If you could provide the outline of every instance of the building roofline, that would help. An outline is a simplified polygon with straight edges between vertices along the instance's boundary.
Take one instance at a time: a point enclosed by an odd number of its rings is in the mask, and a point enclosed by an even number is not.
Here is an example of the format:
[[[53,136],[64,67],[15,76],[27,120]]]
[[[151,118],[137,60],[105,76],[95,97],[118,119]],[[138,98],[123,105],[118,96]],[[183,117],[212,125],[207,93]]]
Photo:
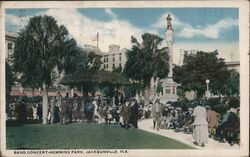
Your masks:
[[[240,61],[225,61],[225,65],[240,65]]]
[[[11,32],[5,31],[5,36],[16,37],[18,37],[18,34],[15,32]]]

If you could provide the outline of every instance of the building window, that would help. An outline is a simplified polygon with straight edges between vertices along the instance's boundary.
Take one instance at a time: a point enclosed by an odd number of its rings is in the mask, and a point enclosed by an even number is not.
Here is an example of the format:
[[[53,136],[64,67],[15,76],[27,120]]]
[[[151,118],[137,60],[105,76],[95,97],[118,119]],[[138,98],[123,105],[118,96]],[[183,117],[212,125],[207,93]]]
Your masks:
[[[106,61],[106,56],[104,56],[104,64]]]
[[[104,61],[105,63],[108,62],[108,56],[106,54],[104,57]]]
[[[108,64],[104,64],[104,69],[107,69],[108,68]]]
[[[8,43],[8,50],[11,50],[13,48],[13,44],[12,43]]]
[[[115,60],[115,55],[113,55],[113,63]]]
[[[103,59],[104,57],[104,63],[108,62],[108,56],[106,55],[104,55]]]
[[[119,55],[119,61],[121,61],[121,52]]]
[[[113,70],[115,68],[115,64],[113,64]]]
[[[119,63],[119,67],[121,67],[121,63]]]
[[[108,64],[107,63],[106,68],[108,68]]]

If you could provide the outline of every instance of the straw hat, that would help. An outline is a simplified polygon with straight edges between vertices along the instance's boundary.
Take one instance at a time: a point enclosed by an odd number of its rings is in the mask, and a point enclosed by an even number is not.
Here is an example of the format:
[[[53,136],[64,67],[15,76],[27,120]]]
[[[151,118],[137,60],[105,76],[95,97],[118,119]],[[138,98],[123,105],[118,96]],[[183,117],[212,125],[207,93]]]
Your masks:
[[[180,107],[176,107],[176,110],[181,111],[183,109]]]

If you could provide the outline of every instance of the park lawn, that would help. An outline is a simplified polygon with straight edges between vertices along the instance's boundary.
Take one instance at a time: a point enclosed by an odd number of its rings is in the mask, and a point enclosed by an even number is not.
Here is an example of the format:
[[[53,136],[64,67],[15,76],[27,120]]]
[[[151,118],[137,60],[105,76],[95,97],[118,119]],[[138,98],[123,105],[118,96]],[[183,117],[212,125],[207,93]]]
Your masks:
[[[138,129],[132,129],[134,128],[127,129],[121,128],[120,125],[108,124],[89,124],[87,123],[83,124],[79,122],[66,125],[55,124],[51,125],[33,124],[28,124],[16,126],[15,125],[7,126],[6,137],[6,145],[7,149],[194,149],[189,146],[176,141],[169,138],[151,133]]]

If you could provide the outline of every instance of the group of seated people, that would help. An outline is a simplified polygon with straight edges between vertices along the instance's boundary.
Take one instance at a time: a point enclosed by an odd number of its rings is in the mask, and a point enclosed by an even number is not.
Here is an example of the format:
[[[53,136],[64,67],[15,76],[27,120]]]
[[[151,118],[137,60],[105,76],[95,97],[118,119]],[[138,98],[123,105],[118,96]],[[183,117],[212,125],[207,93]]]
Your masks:
[[[239,144],[240,124],[240,120],[238,115],[237,114],[237,110],[233,108],[231,108],[222,116],[218,113],[212,110],[210,106],[205,106],[205,107],[207,111],[207,119],[208,125],[209,137],[220,142],[226,142],[226,141],[231,145],[235,144],[235,143]],[[183,132],[189,134],[193,133],[193,125],[194,117],[192,116],[193,110],[193,108],[189,108],[186,110],[184,110],[180,107],[176,107],[169,105],[171,104],[166,104],[163,108],[161,119],[161,129],[172,129],[176,132]]]

